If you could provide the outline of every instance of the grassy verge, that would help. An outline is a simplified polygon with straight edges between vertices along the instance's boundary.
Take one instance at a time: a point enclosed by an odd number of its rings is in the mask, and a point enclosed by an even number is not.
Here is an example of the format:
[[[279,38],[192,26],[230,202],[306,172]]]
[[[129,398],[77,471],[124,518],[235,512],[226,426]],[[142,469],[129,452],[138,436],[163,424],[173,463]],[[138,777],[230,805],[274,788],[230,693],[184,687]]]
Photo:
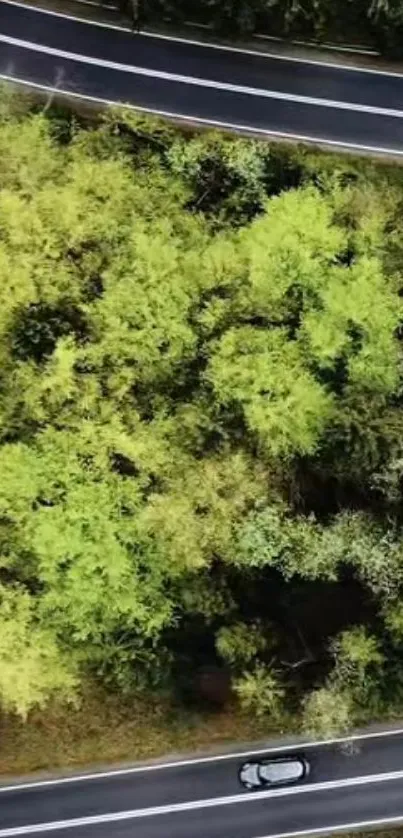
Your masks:
[[[90,685],[85,690],[80,704],[77,708],[55,704],[42,711],[33,712],[25,723],[12,716],[2,716],[0,720],[0,775],[7,776],[39,771],[71,768],[94,764],[141,760],[179,752],[218,748],[228,742],[252,740],[286,732],[287,724],[277,725],[258,721],[241,714],[232,706],[221,712],[191,712],[153,698],[124,700]]]
[[[392,829],[385,829],[383,828],[371,831],[343,833],[343,838],[357,838],[358,833],[361,838],[373,838],[373,836],[377,836],[379,838],[403,838],[403,826]],[[342,833],[335,833],[337,834],[329,837],[330,838],[336,838],[336,835],[340,835]],[[385,818],[387,815],[385,812]]]

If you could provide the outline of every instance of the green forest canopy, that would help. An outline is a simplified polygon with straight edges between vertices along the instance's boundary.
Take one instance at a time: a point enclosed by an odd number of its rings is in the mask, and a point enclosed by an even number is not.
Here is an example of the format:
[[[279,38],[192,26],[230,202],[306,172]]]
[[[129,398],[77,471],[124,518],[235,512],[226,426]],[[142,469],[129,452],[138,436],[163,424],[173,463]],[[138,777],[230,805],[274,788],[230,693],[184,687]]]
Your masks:
[[[74,699],[88,675],[119,691],[168,689],[184,695],[198,667],[206,663],[227,667],[242,707],[263,717],[297,709],[307,730],[338,731],[366,715],[379,715],[401,705],[403,672],[402,407],[402,170],[212,134],[184,136],[166,124],[114,111],[97,125],[79,126],[76,118],[56,110],[40,115],[3,96],[0,131],[0,447],[0,694],[3,707],[25,717],[33,706],[44,706],[52,696]]]

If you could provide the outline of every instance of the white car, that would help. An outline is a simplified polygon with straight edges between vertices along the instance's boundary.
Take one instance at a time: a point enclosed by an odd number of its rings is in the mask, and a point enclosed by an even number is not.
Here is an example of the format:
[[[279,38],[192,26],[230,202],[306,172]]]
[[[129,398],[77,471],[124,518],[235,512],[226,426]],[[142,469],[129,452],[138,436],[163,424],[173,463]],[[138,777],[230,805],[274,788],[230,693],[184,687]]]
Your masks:
[[[239,779],[242,785],[248,789],[254,789],[265,788],[299,782],[309,775],[310,768],[309,764],[303,755],[293,757],[284,757],[244,763],[239,770]]]

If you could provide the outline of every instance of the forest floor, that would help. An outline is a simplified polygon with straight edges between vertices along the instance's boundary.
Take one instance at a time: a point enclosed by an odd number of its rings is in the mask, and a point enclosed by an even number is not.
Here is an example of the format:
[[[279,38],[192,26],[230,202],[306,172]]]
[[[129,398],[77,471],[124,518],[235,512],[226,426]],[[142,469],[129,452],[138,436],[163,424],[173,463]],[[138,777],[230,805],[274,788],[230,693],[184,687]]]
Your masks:
[[[291,723],[284,720],[276,724],[246,716],[232,707],[219,711],[193,712],[160,700],[123,699],[89,685],[77,707],[58,704],[51,705],[43,711],[33,711],[25,723],[14,716],[3,716],[0,720],[0,776],[15,776],[35,771],[47,771],[76,768],[102,763],[109,764],[148,759],[178,752],[193,752],[204,749],[217,749],[231,742],[255,741],[292,731]]]

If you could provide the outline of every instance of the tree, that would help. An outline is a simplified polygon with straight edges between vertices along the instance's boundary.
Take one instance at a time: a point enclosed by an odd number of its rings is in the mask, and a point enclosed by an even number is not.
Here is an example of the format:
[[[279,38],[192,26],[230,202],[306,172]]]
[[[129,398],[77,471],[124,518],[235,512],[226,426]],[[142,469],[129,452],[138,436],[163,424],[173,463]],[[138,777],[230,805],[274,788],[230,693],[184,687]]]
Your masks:
[[[376,45],[387,54],[398,56],[399,38],[402,20],[401,3],[397,0],[355,0],[354,4],[340,0],[332,4],[324,0],[230,0],[157,0],[144,0],[143,13],[148,19],[158,21],[169,19],[177,24],[187,20],[210,26],[228,36],[249,36],[252,31],[285,37],[295,37],[328,41],[348,35],[364,43]],[[130,19],[137,19],[136,11],[128,0],[120,0],[119,9]]]
[[[251,663],[260,653],[264,652],[267,646],[267,640],[262,631],[262,627],[256,623],[247,624],[242,622],[238,622],[227,626],[222,626],[219,630],[216,636],[216,649],[221,658],[231,666],[235,668],[243,667]]]
[[[271,567],[278,568],[287,579],[296,574],[308,578],[316,579],[321,578],[336,579],[339,556],[333,554],[323,546],[325,530],[320,527],[313,517],[292,517],[286,506],[278,502],[250,513],[236,527],[231,560],[238,566],[245,569]]]
[[[206,458],[200,462],[189,460],[183,470],[177,467],[177,475],[171,475],[166,490],[152,494],[147,505],[140,511],[137,522],[138,531],[146,539],[151,539],[171,566],[172,574],[185,570],[203,570],[209,567],[214,556],[224,556],[230,551],[233,535],[233,529],[245,510],[265,496],[264,480],[265,473],[254,467],[250,460],[239,452],[224,457]]]
[[[377,638],[369,636],[364,626],[358,626],[343,632],[331,642],[330,648],[334,661],[334,667],[323,686],[312,691],[303,702],[302,726],[309,735],[330,738],[346,732],[354,723],[362,708],[368,707],[372,697],[371,693],[378,688],[384,658],[380,651]]]
[[[345,733],[352,727],[352,709],[351,698],[347,691],[340,691],[333,685],[316,688],[306,698],[303,705],[302,726],[308,736],[314,738],[333,738]]]
[[[265,182],[265,159],[260,145],[256,143],[245,144],[241,141],[226,140],[214,133],[205,137],[198,137],[189,142],[182,141],[173,143],[166,156],[172,171],[183,179],[190,191],[188,205],[193,211],[202,212],[213,218],[215,225],[220,217],[224,222],[239,225],[246,223],[263,210],[266,199]]]
[[[283,710],[283,703],[285,696],[285,691],[279,680],[276,672],[269,667],[257,663],[251,670],[245,671],[243,675],[235,681],[234,688],[239,700],[241,708],[245,711],[256,716],[258,718],[262,718],[268,716],[278,719]]]
[[[274,456],[288,456],[311,453],[315,450],[321,433],[330,417],[332,405],[331,399],[304,367],[296,345],[287,340],[286,333],[280,330],[266,332],[248,326],[242,328],[229,330],[218,344],[210,362],[207,377],[212,384],[218,401],[229,408],[233,405],[242,409],[247,427],[257,439],[262,450]]]
[[[269,326],[284,326],[290,330],[290,336],[295,337],[304,312],[316,307],[321,296],[334,278],[334,264],[338,254],[344,250],[346,235],[341,227],[333,223],[333,209],[331,201],[311,187],[292,189],[272,198],[267,205],[267,212],[250,226],[240,232],[239,238],[246,269],[246,281],[239,295],[243,316],[258,317]]]
[[[44,707],[52,696],[73,700],[77,684],[76,673],[71,661],[61,651],[52,632],[39,622],[35,602],[23,586],[6,587],[1,584],[0,591],[0,693],[2,704],[7,710],[17,712],[24,720],[34,706]]]
[[[403,603],[401,599],[386,604],[384,608],[384,618],[386,627],[392,638],[393,642],[396,646],[400,646],[403,639]]]
[[[394,392],[398,384],[399,372],[399,348],[395,336],[401,312],[401,307],[393,294],[389,292],[378,261],[363,258],[346,270],[336,270],[331,280],[321,294],[321,309],[311,309],[304,317],[301,337],[306,343],[306,350],[322,372],[333,369],[335,375],[338,364],[344,367],[343,374],[347,387],[354,393],[364,390],[387,395]]]
[[[342,605],[346,585],[353,591],[353,608],[332,627],[312,608],[321,671],[304,715],[317,713],[322,730],[344,728],[347,709],[356,720],[365,706],[376,709],[382,683],[396,696],[399,673],[402,573],[401,474],[401,320],[400,175],[388,167],[267,148],[257,143],[215,135],[182,137],[174,127],[116,109],[98,126],[83,129],[71,118],[67,131],[51,107],[40,117],[4,105],[0,133],[0,539],[4,632],[9,647],[31,662],[26,683],[3,649],[3,706],[25,714],[55,696],[63,697],[90,674],[120,690],[177,686],[185,666],[198,665],[197,645],[215,663],[218,654],[232,671],[241,703],[259,714],[277,716],[301,684],[292,666],[280,677],[275,655],[289,643],[295,629],[278,612],[303,589],[307,611],[323,585]],[[262,14],[262,5],[228,3],[225,15]]]
[[[375,596],[391,601],[396,597],[403,582],[400,529],[382,526],[377,519],[368,514],[344,511],[330,519],[325,527],[312,516],[291,516],[286,506],[277,503],[256,512],[252,512],[236,527],[231,559],[238,566],[248,568],[271,566],[277,568],[289,579],[296,575],[308,579],[321,579],[336,580],[340,567],[349,566],[363,583],[368,586]]]
[[[397,58],[401,57],[402,52],[401,47],[401,39],[403,28],[403,11],[399,0],[372,0],[368,7],[368,16],[374,26],[376,42],[383,53],[391,57]]]
[[[2,189],[7,190],[5,198],[11,200],[8,190],[19,189],[26,199],[33,198],[38,190],[53,181],[60,182],[62,175],[64,156],[56,150],[52,143],[48,124],[42,116],[29,116],[24,119],[17,118],[6,120],[1,124],[0,137],[0,180],[2,184]],[[36,223],[31,219],[32,230],[35,231]],[[35,159],[35,166],[31,165],[31,159]]]
[[[0,503],[4,528],[9,537],[9,564],[11,571],[40,582],[41,593],[36,602],[37,612],[41,620],[66,647],[79,653],[82,660],[99,660],[100,650],[108,660],[113,646],[118,667],[119,649],[111,640],[128,631],[133,636],[132,663],[136,666],[136,636],[147,642],[159,636],[162,627],[170,623],[173,615],[171,602],[165,591],[165,573],[160,563],[163,559],[137,535],[134,514],[140,502],[139,487],[135,481],[123,480],[107,469],[108,451],[97,441],[96,428],[88,428],[89,436],[47,431],[37,442],[35,447],[20,445],[3,446],[1,466],[2,488]],[[29,556],[29,563],[20,560]]]
[[[374,685],[379,683],[379,678],[384,659],[379,647],[379,642],[374,636],[370,636],[364,626],[358,626],[341,633],[331,644],[331,652],[335,661],[335,666],[331,676],[332,682],[338,685],[339,689],[347,689],[357,701],[365,701]]]

